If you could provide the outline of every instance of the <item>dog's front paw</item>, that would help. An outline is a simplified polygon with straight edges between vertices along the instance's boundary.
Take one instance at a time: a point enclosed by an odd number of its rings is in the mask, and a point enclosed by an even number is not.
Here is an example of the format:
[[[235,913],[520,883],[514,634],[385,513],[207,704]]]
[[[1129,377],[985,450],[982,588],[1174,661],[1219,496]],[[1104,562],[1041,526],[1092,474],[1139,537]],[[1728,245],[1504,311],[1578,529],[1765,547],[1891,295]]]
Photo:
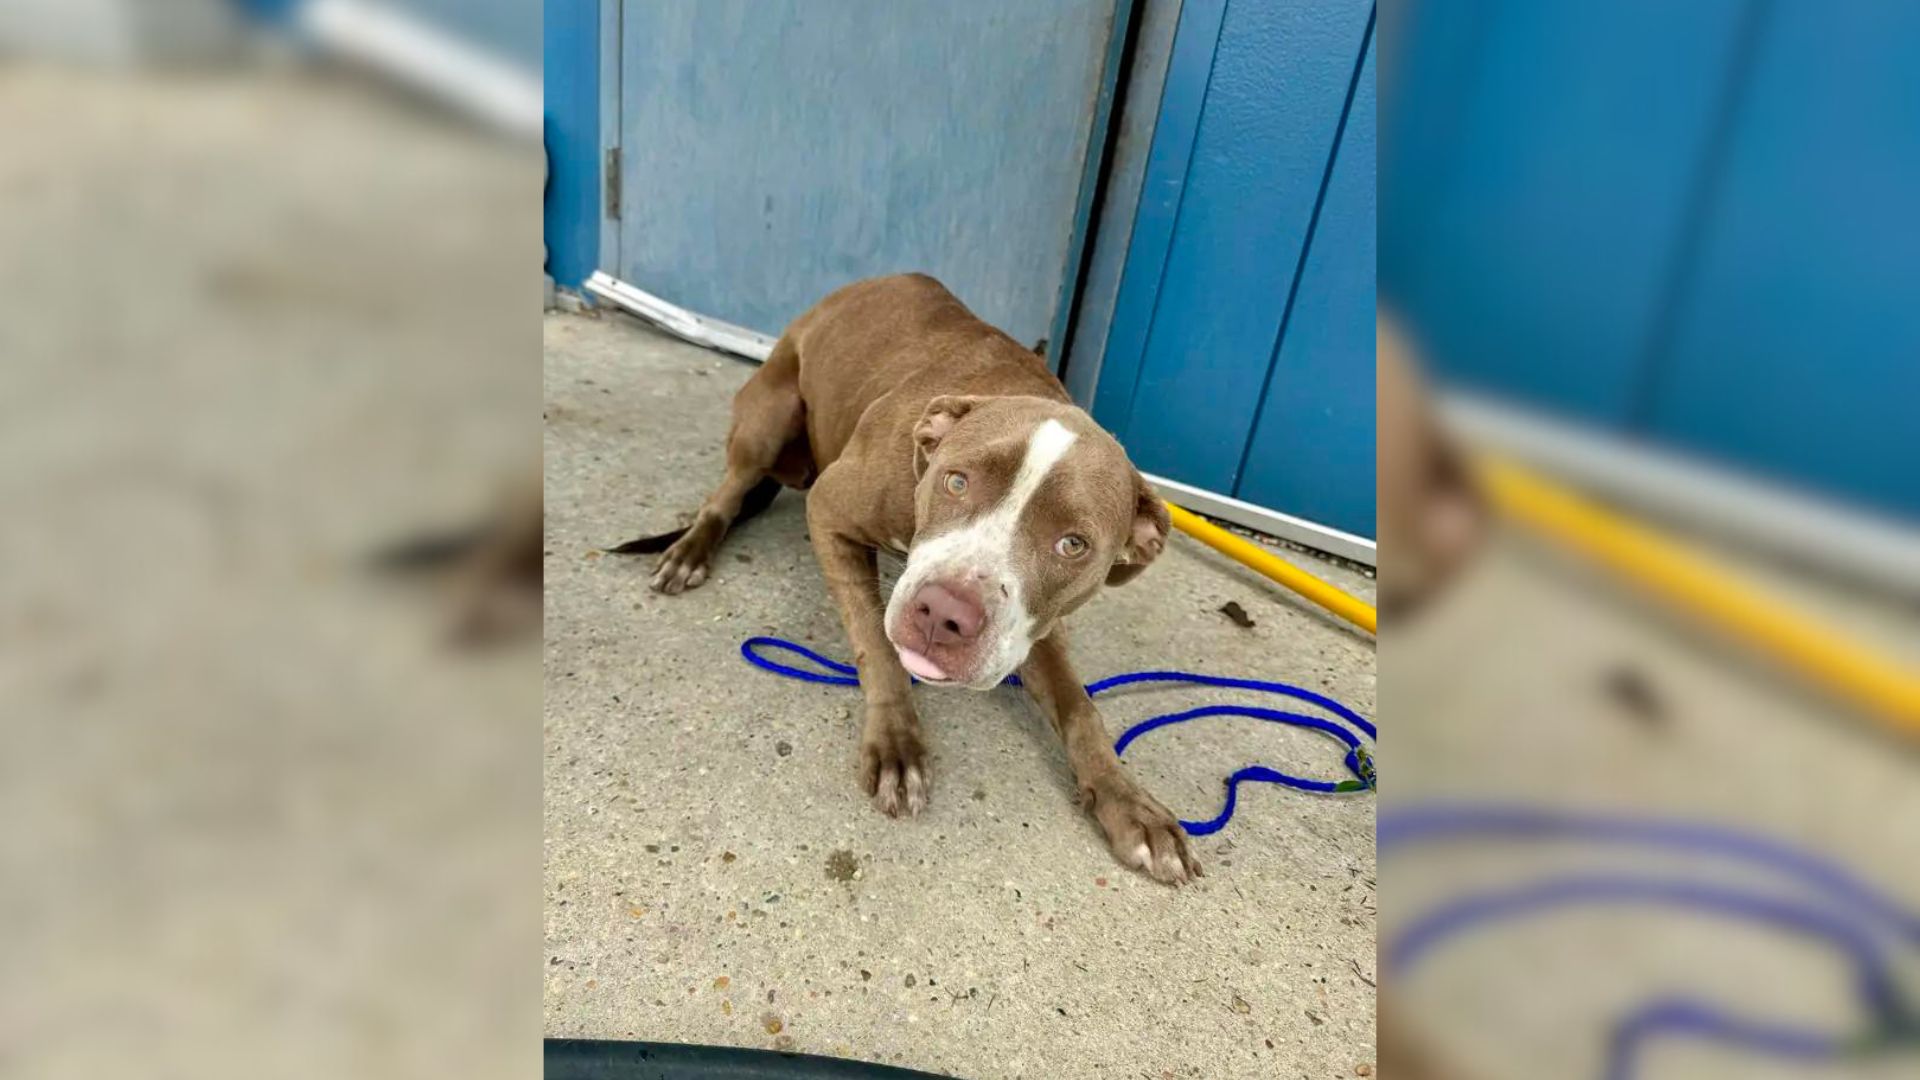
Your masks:
[[[707,530],[695,527],[677,541],[662,555],[650,583],[653,590],[671,595],[699,586],[708,578],[711,557],[715,543],[707,535]]]
[[[903,810],[910,816],[917,816],[927,804],[931,786],[931,776],[928,756],[915,724],[870,724],[862,742],[862,786],[878,809],[889,816],[898,817]]]
[[[1177,819],[1147,791],[1124,774],[1116,770],[1082,790],[1083,803],[1103,829],[1113,853],[1122,864],[1142,872],[1159,881],[1178,885],[1202,875],[1201,865],[1191,853],[1186,834]]]

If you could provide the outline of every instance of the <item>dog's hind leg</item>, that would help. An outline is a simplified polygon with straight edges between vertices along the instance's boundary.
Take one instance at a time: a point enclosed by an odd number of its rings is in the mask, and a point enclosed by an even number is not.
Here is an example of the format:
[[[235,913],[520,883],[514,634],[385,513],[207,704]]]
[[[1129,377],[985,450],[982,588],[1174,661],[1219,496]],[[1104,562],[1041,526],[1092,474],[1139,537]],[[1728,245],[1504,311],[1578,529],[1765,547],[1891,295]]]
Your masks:
[[[799,488],[811,479],[810,455],[806,453],[805,409],[799,393],[797,352],[789,337],[782,337],[760,370],[735,395],[726,449],[727,469],[724,479],[703,504],[693,522],[664,553],[651,580],[652,589],[673,595],[705,582],[720,542],[736,520],[765,508],[782,482]]]

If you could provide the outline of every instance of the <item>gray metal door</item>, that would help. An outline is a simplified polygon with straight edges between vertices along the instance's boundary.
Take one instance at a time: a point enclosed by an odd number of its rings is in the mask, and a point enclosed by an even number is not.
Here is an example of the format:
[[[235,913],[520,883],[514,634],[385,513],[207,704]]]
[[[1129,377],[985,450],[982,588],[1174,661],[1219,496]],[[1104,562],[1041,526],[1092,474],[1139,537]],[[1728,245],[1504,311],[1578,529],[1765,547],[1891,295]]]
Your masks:
[[[1028,344],[1054,335],[1070,299],[1071,281],[1113,68],[1117,5],[1113,0],[970,0],[966,3],[905,4],[887,0],[606,0],[607,38],[618,43],[603,63],[604,125],[614,179],[602,239],[601,265],[614,277],[682,308],[772,336],[832,288],[863,277],[914,269],[934,274],[984,317]]]

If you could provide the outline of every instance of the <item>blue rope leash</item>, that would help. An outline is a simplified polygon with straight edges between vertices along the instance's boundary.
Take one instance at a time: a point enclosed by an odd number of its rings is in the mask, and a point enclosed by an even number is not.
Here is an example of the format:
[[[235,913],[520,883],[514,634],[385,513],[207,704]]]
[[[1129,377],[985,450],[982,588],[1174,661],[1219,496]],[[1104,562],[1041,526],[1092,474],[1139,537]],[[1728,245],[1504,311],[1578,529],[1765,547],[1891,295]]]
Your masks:
[[[1155,716],[1127,728],[1115,743],[1115,753],[1120,756],[1139,737],[1157,729],[1205,717],[1238,716],[1299,727],[1326,734],[1346,747],[1343,762],[1353,779],[1333,781],[1296,777],[1258,764],[1241,768],[1227,778],[1225,804],[1219,815],[1204,821],[1180,821],[1189,835],[1206,835],[1222,830],[1236,811],[1239,788],[1244,783],[1271,783],[1314,793],[1339,794],[1378,790],[1372,751],[1347,725],[1358,729],[1369,743],[1377,741],[1376,726],[1340,702],[1310,690],[1281,683],[1168,670],[1122,673],[1086,685],[1090,698],[1125,686],[1183,684],[1265,693],[1293,698],[1326,709],[1345,724],[1321,716],[1249,706],[1212,705]],[[801,645],[775,637],[759,636],[744,640],[739,651],[749,664],[785,677],[827,685],[858,686],[857,668],[829,659]],[[816,665],[814,671],[797,667],[764,656],[763,650],[782,650]],[[1004,685],[1020,686],[1018,676],[1010,676]]]
[[[1446,938],[1474,929],[1551,910],[1583,906],[1653,905],[1683,908],[1767,926],[1832,945],[1852,961],[1857,994],[1869,1021],[1858,1035],[1837,1036],[1784,1023],[1742,1018],[1689,998],[1662,998],[1642,1006],[1614,1026],[1607,1046],[1606,1080],[1632,1080],[1644,1046],[1656,1038],[1691,1038],[1787,1060],[1818,1063],[1855,1055],[1920,1050],[1920,1010],[1902,994],[1892,957],[1898,950],[1920,947],[1920,918],[1837,863],[1749,833],[1688,822],[1651,818],[1575,814],[1508,805],[1448,803],[1385,811],[1378,820],[1378,854],[1421,844],[1480,838],[1520,841],[1570,840],[1655,849],[1746,864],[1810,888],[1818,902],[1676,879],[1615,875],[1564,875],[1448,902],[1415,920],[1385,952],[1387,970],[1402,974]]]

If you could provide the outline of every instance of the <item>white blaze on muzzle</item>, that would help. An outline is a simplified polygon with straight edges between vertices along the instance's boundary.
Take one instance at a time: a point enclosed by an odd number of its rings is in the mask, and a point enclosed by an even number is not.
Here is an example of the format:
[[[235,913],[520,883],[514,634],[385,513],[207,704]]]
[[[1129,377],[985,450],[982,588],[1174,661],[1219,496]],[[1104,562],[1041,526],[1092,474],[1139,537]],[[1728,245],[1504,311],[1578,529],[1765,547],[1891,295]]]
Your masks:
[[[974,676],[965,683],[972,689],[991,689],[1016,669],[1032,648],[1034,623],[1026,605],[1025,584],[1015,570],[1020,516],[1054,466],[1063,458],[1078,436],[1055,419],[1046,419],[1032,431],[1016,477],[1001,500],[986,513],[962,525],[916,543],[887,604],[885,625],[891,629],[922,586],[934,582],[971,582],[977,585],[986,616],[985,628],[973,647],[976,657]],[[900,649],[903,664],[917,676],[947,681],[945,672],[926,656]]]

